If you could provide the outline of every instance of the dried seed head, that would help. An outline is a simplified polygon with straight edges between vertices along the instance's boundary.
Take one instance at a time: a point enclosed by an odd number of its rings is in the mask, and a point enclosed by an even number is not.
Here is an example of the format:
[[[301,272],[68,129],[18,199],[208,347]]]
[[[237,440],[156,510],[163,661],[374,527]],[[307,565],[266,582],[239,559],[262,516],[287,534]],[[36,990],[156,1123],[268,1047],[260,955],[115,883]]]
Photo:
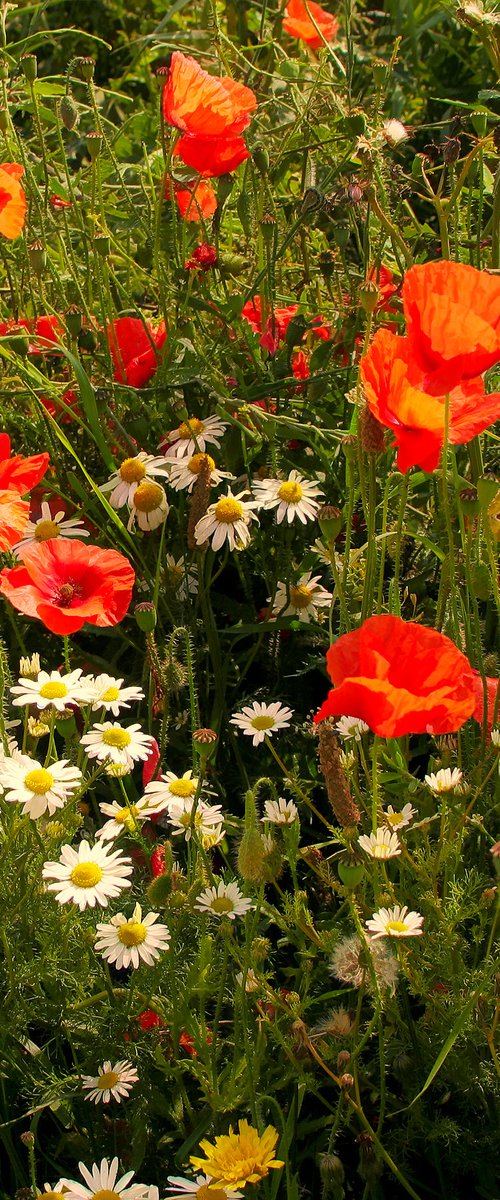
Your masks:
[[[360,811],[351,794],[348,780],[342,765],[340,757],[341,752],[339,740],[334,731],[330,721],[322,721],[319,725],[319,756],[320,768],[325,780],[329,800],[336,818],[340,825],[344,828],[356,825],[360,822]]]
[[[374,416],[366,403],[360,410],[358,415],[359,425],[359,434],[362,447],[365,453],[372,454],[379,454],[384,452],[385,446],[385,429]]]
[[[197,543],[195,537],[195,529],[197,524],[206,513],[210,503],[210,463],[205,455],[194,487],[190,507],[187,534],[187,545],[190,550],[201,550],[207,547],[207,541],[202,547]]]

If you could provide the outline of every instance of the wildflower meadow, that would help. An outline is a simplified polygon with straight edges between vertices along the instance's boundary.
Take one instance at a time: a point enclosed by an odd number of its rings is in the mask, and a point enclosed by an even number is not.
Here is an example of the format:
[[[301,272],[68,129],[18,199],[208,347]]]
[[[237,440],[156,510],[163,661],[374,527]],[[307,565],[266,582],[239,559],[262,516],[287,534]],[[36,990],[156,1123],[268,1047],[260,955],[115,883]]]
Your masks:
[[[500,580],[500,9],[494,0],[254,0],[94,0],[0,0],[0,1200],[500,1200]]]

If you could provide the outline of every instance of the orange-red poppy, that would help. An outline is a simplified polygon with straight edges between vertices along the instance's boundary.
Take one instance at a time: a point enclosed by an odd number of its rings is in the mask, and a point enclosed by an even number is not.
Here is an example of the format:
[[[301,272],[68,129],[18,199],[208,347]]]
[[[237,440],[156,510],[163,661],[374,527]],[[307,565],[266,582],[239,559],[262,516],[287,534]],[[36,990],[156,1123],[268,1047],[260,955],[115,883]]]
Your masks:
[[[3,432],[0,436],[0,491],[13,491],[21,496],[30,491],[44,476],[49,463],[49,455],[46,451],[38,455],[24,458],[18,455],[11,456],[11,445],[9,436]]]
[[[2,163],[0,167],[0,233],[10,240],[17,238],[23,229],[26,218],[26,199],[24,191],[19,182],[24,172],[24,167],[16,163]]]
[[[411,339],[398,336],[386,328],[378,330],[368,351],[360,363],[360,372],[369,409],[382,425],[393,430],[398,451],[397,466],[403,473],[416,464],[429,473],[437,467],[445,436],[446,395],[428,394],[425,388],[423,377],[419,376],[414,363]],[[485,395],[483,379],[465,379],[450,390],[448,439],[451,444],[465,444],[500,417],[500,393]]]
[[[185,164],[205,177],[215,177],[233,172],[242,162],[249,158],[249,152],[243,139],[240,135],[225,137],[202,137],[186,135],[179,139],[174,148],[174,155],[179,156]]]
[[[458,730],[475,711],[474,674],[467,659],[449,638],[436,631],[391,615],[369,617],[357,631],[343,635],[327,652],[327,669],[334,685],[314,720],[318,722],[332,716],[348,715],[364,720],[375,733],[383,737],[396,737],[413,733],[443,734]]]
[[[138,318],[122,317],[115,320],[107,329],[110,351],[115,365],[114,380],[136,388],[143,387],[154,375],[157,369],[159,359],[158,352],[164,344],[166,336],[166,329],[163,321],[155,328]]]
[[[0,551],[4,552],[8,550],[18,542],[24,534],[29,517],[30,506],[28,502],[22,500],[18,492],[13,490],[0,490]]]
[[[0,591],[15,608],[26,616],[39,619],[52,632],[63,635],[69,635],[79,630],[86,623],[98,626],[113,626],[122,620],[128,610],[135,578],[134,570],[126,558],[116,551],[83,544],[78,539],[60,538],[27,545],[18,552],[23,565],[4,569],[0,574]]]
[[[313,0],[308,0],[307,7],[303,0],[289,0],[285,12],[285,18],[283,22],[283,29],[292,36],[304,41],[313,49],[320,49],[324,44],[324,40],[331,43],[335,38],[339,28],[339,23],[335,16],[327,12]],[[318,30],[320,30],[323,37],[319,35]]]
[[[394,313],[398,310],[391,305],[392,299],[399,289],[399,284],[395,280],[392,270],[382,263],[378,266],[373,266],[368,274],[368,281],[376,283],[378,289],[379,295],[377,306],[377,311],[385,311],[390,313]]]
[[[449,392],[465,378],[475,378],[500,360],[500,278],[470,266],[447,261],[439,261],[413,267],[407,273],[403,282],[402,295],[412,361],[418,374],[423,377],[423,390],[439,396]]]
[[[191,258],[184,263],[185,270],[195,270],[204,272],[214,267],[217,263],[217,248],[207,243],[202,243],[193,250]]]
[[[485,676],[484,687],[482,678],[478,671],[473,671],[475,698],[475,707],[473,715],[476,720],[482,727],[486,711],[486,724],[487,732],[490,733],[494,723],[500,723],[500,679],[489,676]]]
[[[189,222],[198,222],[209,219],[215,212],[217,208],[217,197],[211,186],[202,180],[184,185],[175,185],[175,194],[180,213],[183,219]]]
[[[34,339],[41,339],[56,344],[63,339],[64,330],[57,316],[53,315],[42,315],[33,320],[22,318],[17,321],[11,319],[6,322],[0,322],[0,336],[7,336],[27,330]],[[47,346],[40,341],[36,340],[29,343],[28,352],[33,355],[38,355],[44,352],[53,353],[52,346]]]
[[[242,132],[249,124],[250,114],[257,106],[256,96],[250,89],[230,78],[209,75],[194,59],[175,50],[172,55],[169,73],[163,94],[163,110],[165,121],[186,133],[202,137],[233,136]]]

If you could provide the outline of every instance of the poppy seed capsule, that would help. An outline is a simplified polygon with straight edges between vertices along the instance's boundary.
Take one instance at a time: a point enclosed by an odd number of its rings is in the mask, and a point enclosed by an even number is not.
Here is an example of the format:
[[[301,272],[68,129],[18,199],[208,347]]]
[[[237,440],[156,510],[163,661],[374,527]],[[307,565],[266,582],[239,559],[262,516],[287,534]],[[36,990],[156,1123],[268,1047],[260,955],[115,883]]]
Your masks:
[[[82,314],[80,310],[76,305],[72,305],[66,312],[66,324],[69,332],[72,337],[77,338],[82,330]]]
[[[83,56],[76,60],[83,78],[88,83],[93,80],[95,67],[95,60],[88,56]]]
[[[150,633],[154,631],[156,624],[156,609],[154,604],[150,602],[141,602],[135,606],[134,612],[134,616],[140,630],[145,633]]]
[[[30,266],[34,274],[39,276],[43,274],[46,266],[46,253],[42,242],[38,240],[31,244],[28,251]]]
[[[336,540],[342,528],[342,512],[338,507],[331,505],[326,505],[319,509],[317,517],[321,532],[326,539],[330,543]]]
[[[99,132],[93,131],[86,134],[86,143],[89,156],[92,162],[96,161],[100,153],[102,145],[102,136]]]

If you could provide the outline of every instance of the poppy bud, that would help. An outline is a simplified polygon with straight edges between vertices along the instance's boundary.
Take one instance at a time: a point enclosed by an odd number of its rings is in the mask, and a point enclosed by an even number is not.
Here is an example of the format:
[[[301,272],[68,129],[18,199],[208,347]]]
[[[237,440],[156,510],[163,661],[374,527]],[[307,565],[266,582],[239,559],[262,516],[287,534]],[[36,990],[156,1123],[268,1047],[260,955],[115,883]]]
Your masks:
[[[248,267],[248,259],[239,254],[224,254],[219,256],[217,264],[222,275],[238,275],[244,272]]]
[[[350,115],[344,118],[344,128],[346,133],[355,136],[362,136],[366,131],[366,117],[364,113],[360,111],[360,112],[350,114]]]
[[[0,111],[0,132],[6,133],[9,127],[9,114],[7,109],[1,106]]]
[[[322,275],[325,280],[331,279],[335,271],[335,254],[331,251],[327,251],[320,254],[318,260],[318,265]]]
[[[359,411],[358,417],[359,423],[359,433],[362,447],[365,453],[374,454],[379,454],[384,452],[385,446],[385,429],[375,417],[366,403]]]
[[[230,174],[220,175],[217,191],[217,202],[219,207],[222,207],[225,202],[230,196],[234,182],[233,178]]]
[[[253,234],[253,229],[255,216],[253,202],[248,189],[244,189],[239,196],[236,207],[238,215],[246,238],[250,239]]]
[[[172,891],[172,880],[170,874],[160,874],[151,881],[146,890],[148,898],[153,908],[159,908],[163,907],[169,902]]]
[[[342,513],[340,509],[332,505],[326,505],[319,509],[317,516],[318,521],[322,535],[327,539],[328,543],[334,542],[340,533],[342,526]]]
[[[66,322],[69,332],[72,337],[78,337],[82,329],[82,314],[76,305],[72,305],[66,312]]]
[[[253,150],[252,155],[253,160],[257,168],[263,175],[267,174],[269,167],[269,155],[267,149],[259,143]]]
[[[27,82],[32,83],[37,79],[37,60],[35,55],[29,54],[23,56],[20,61],[21,68]]]
[[[59,112],[61,120],[65,128],[69,131],[73,130],[77,124],[78,120],[78,108],[73,98],[70,94],[66,94],[61,100],[59,106]]]
[[[486,563],[476,563],[472,572],[472,586],[473,592],[477,599],[484,601],[488,600],[492,590],[492,583],[489,569]]]
[[[372,314],[375,310],[379,301],[379,290],[374,280],[368,280],[359,288],[358,295],[359,301],[365,313]]]
[[[267,872],[265,868],[266,849],[262,833],[256,828],[250,828],[244,833],[238,849],[238,870],[245,882],[256,884],[261,884],[267,880]]]
[[[496,542],[500,541],[500,489],[488,507],[488,520],[492,536]]]
[[[134,615],[139,628],[143,633],[152,633],[156,625],[156,607],[150,602],[141,602],[134,607]]]
[[[345,1173],[343,1165],[340,1159],[337,1155],[326,1153],[321,1156],[319,1164],[320,1175],[324,1186],[324,1194],[328,1195],[331,1191],[333,1187],[337,1193],[337,1190],[343,1183],[345,1179]]]
[[[45,270],[46,264],[46,254],[45,249],[41,241],[37,240],[31,244],[28,250],[29,260],[30,266],[34,274],[41,276]]]
[[[89,156],[92,162],[96,161],[100,153],[102,145],[102,136],[99,132],[93,131],[86,134],[86,143]]]

